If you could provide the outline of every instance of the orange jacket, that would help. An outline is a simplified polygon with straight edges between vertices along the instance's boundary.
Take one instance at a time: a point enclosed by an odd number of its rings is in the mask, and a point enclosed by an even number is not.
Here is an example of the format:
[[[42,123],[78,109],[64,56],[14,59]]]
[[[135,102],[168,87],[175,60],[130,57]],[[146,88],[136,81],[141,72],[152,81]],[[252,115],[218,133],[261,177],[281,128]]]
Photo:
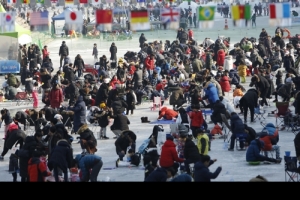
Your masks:
[[[233,97],[238,96],[243,96],[244,94],[241,89],[238,89],[238,88],[234,90]]]
[[[172,120],[173,118],[178,116],[178,113],[175,111],[171,109],[166,108],[168,107],[163,107],[160,112],[159,119],[161,119],[163,117],[168,120]]]
[[[216,124],[211,131],[211,134],[214,135],[219,134],[223,135],[222,130],[222,128],[217,124]]]

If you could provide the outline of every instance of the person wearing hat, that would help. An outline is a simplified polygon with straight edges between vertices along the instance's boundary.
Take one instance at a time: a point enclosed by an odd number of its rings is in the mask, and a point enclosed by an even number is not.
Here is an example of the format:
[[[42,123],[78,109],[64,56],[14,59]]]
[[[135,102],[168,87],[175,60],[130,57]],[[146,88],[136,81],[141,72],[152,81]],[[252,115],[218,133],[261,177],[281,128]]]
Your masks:
[[[172,167],[174,170],[176,175],[177,172],[179,167],[179,163],[185,162],[184,161],[184,159],[178,157],[178,153],[176,150],[176,146],[174,142],[173,141],[174,139],[172,135],[168,134],[167,133],[166,140],[163,145],[162,148],[159,162],[161,167],[166,169]]]
[[[68,46],[67,46],[65,41],[63,41],[61,46],[60,47],[59,51],[60,61],[60,68],[62,67],[62,63],[63,59],[69,55],[69,51]]]
[[[180,133],[179,141],[180,140],[183,144],[184,142],[184,155],[185,161],[184,159],[185,170],[187,174],[191,174],[190,168],[189,164],[195,163],[200,161],[201,160],[201,156],[197,147],[193,141],[188,137],[188,134],[183,132],[184,133]]]
[[[206,155],[208,155],[208,151],[210,150],[210,140],[207,134],[204,133],[204,129],[203,128],[199,128],[195,131],[198,133],[197,138],[197,145],[199,152],[201,156]]]
[[[110,110],[108,108],[104,102],[101,102],[99,106],[101,110],[96,113],[95,117],[97,118],[99,126],[100,126],[100,132],[98,132],[98,139],[110,139],[106,136],[107,128],[108,124],[109,126],[109,121],[110,117],[112,114]]]

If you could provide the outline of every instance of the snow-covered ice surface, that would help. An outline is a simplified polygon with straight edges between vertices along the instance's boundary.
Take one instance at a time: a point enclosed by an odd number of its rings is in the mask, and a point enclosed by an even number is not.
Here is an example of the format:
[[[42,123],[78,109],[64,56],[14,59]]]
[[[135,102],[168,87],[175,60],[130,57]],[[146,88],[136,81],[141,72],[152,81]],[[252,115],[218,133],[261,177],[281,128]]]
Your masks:
[[[226,149],[223,149],[224,143],[222,139],[217,139],[212,141],[212,146],[209,155],[214,159],[219,160],[209,168],[212,172],[220,165],[222,165],[222,171],[215,181],[248,181],[252,178],[258,175],[262,175],[270,181],[285,181],[284,161],[280,164],[276,164],[252,166],[247,163],[245,159],[246,151],[236,151],[230,152]],[[130,168],[126,167],[108,170],[104,168],[115,168],[115,162],[118,157],[115,150],[113,135],[108,126],[108,131],[107,136],[111,138],[108,140],[98,140],[98,145],[96,154],[102,157],[104,165],[98,176],[98,181],[105,180],[108,176],[111,180],[118,181],[144,181],[144,172],[142,169],[135,167]],[[231,38],[231,45],[240,41],[242,37],[258,37],[262,27],[265,27],[267,31],[270,35],[274,35],[275,28],[268,28],[268,17],[257,17],[257,24],[258,28],[236,28],[232,27],[232,21],[228,19],[229,30],[224,30],[224,19],[218,16],[213,30],[194,30],[195,37],[200,44],[206,36],[216,40],[219,34]],[[111,42],[107,42],[102,40],[74,39],[57,39],[47,45],[56,71],[59,66],[59,62],[58,51],[61,41],[65,40],[70,50],[70,58],[74,59],[77,54],[81,54],[86,63],[93,64],[92,48],[94,43],[98,43],[99,57],[103,54],[110,56],[109,49]],[[145,103],[137,108],[132,116],[128,116],[130,121],[130,129],[136,133],[137,137],[137,149],[144,140],[148,138],[151,133],[154,125],[142,123],[140,117],[147,116],[150,121],[155,121],[158,115],[158,111],[150,111],[151,103]],[[279,144],[281,148],[281,157],[283,157],[285,151],[291,151],[291,155],[295,156],[293,140],[295,136],[291,131],[279,131],[280,139]],[[138,39],[141,33],[135,33],[132,41],[115,41],[118,51],[118,57],[122,57],[127,50],[134,51],[139,51],[139,46]],[[174,40],[176,36],[176,31],[169,30],[165,31],[161,30],[160,31],[144,32],[148,42],[156,40]],[[4,161],[0,161],[0,181],[12,181],[12,177],[8,172],[9,157],[13,149],[6,154]],[[12,113],[22,109],[32,107],[32,105],[18,107],[10,103],[0,103],[0,108],[4,108],[13,109]],[[263,127],[257,119],[257,122],[249,125],[259,132]],[[74,155],[81,153],[80,145],[75,142],[73,143]],[[270,107],[266,107],[267,113],[276,109],[273,102]],[[275,117],[267,117],[265,122],[275,123]],[[242,85],[247,89],[251,79],[247,76],[247,83]],[[296,35],[297,26],[291,29],[292,35]],[[0,137],[3,138],[4,127],[2,126],[0,130]],[[169,132],[169,125],[164,125],[165,130]],[[0,142],[0,148],[3,148],[3,140],[1,138]],[[4,76],[0,76],[1,83],[4,79]],[[232,100],[232,91],[229,95],[230,100]],[[167,101],[165,105],[171,108]],[[213,125],[209,123],[209,130]]]

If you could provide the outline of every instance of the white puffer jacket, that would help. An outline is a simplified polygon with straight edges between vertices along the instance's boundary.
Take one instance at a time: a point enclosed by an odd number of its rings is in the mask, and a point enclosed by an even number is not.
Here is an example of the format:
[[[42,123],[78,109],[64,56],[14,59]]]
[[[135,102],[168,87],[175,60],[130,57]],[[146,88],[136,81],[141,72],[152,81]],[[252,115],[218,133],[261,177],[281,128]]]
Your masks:
[[[231,55],[229,55],[225,57],[224,66],[224,70],[228,70],[228,71],[232,69],[233,69],[233,60]]]

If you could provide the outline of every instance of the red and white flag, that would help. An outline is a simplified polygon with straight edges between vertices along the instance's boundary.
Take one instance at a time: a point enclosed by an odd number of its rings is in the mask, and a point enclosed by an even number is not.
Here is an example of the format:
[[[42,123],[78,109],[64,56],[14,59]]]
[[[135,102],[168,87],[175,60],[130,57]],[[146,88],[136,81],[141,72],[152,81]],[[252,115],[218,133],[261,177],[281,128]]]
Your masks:
[[[88,0],[79,0],[79,3],[82,4],[87,4],[88,2]]]
[[[167,26],[171,29],[175,29],[175,30],[179,28],[180,12],[180,8],[175,7],[172,7],[168,8],[162,8],[161,11],[161,20],[162,22],[167,24]]]
[[[92,0],[92,4],[95,5],[99,5],[101,2],[101,0]]]
[[[65,13],[65,22],[68,27],[68,28],[73,29],[81,28],[83,24],[83,18],[82,11],[78,11],[66,10]]]
[[[112,10],[97,10],[96,13],[96,22],[98,30],[103,31],[111,31],[112,29]]]

